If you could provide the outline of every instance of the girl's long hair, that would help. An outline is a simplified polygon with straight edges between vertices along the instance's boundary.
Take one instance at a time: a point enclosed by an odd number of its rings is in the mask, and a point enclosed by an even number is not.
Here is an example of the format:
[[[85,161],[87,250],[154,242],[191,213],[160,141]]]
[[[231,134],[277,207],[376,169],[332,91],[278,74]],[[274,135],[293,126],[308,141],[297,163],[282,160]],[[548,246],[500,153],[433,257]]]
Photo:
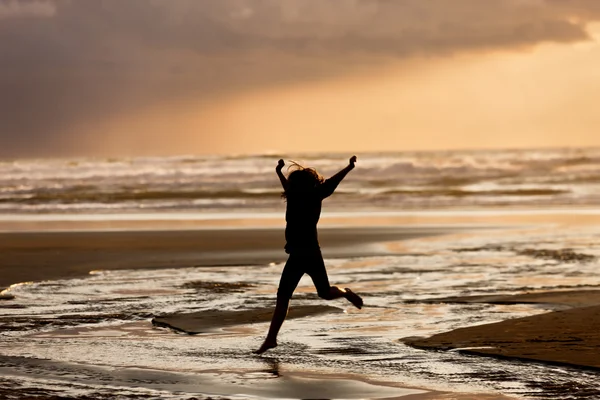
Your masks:
[[[313,168],[305,167],[295,161],[291,161],[291,165],[288,167],[288,171],[292,168],[292,172],[289,174],[287,179],[288,183],[286,190],[281,194],[282,198],[286,199],[292,196],[310,193],[326,180]]]

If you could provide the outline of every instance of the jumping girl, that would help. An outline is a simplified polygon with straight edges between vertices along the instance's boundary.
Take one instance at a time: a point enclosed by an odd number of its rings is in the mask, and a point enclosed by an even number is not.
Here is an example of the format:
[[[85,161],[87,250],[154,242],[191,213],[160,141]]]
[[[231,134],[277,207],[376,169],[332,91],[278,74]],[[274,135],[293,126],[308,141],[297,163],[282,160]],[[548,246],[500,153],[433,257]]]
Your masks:
[[[347,288],[343,289],[330,285],[318,242],[317,227],[321,212],[322,200],[330,196],[348,173],[354,168],[357,157],[353,156],[346,167],[330,178],[325,180],[314,168],[306,168],[294,163],[296,169],[286,178],[282,172],[285,164],[283,160],[279,160],[276,171],[283,187],[282,197],[286,199],[287,205],[286,209],[285,252],[290,254],[282,273],[277,294],[277,303],[266,339],[262,345],[255,353],[260,354],[277,346],[277,335],[286,317],[290,300],[300,280],[305,273],[311,277],[320,297],[327,300],[331,300],[344,297],[360,310],[363,304],[362,298]]]

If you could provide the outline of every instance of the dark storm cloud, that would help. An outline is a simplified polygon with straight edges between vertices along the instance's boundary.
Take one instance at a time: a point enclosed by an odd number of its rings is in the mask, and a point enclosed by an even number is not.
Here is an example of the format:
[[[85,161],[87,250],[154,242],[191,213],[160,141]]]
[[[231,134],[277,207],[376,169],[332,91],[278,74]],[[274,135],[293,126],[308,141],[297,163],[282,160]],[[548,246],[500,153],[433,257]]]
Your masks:
[[[324,78],[415,54],[437,56],[456,52],[522,48],[542,42],[573,42],[587,39],[586,25],[600,17],[600,2],[596,0],[200,0],[0,0],[0,156],[29,155],[55,155],[78,152],[71,145],[71,136],[85,131],[86,126],[179,99],[193,98],[199,101],[212,101],[220,95],[262,86]]]

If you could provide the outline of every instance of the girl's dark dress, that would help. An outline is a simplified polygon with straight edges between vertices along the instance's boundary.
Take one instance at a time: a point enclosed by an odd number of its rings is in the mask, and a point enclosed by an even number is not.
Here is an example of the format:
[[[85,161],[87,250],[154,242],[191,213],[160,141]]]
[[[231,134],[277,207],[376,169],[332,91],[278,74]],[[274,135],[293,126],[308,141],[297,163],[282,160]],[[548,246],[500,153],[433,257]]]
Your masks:
[[[277,293],[278,297],[291,298],[300,280],[305,273],[311,277],[320,297],[328,297],[330,289],[330,285],[319,245],[317,230],[317,224],[320,217],[322,201],[333,193],[346,174],[338,174],[317,185],[313,191],[309,192],[287,194],[286,225],[285,235],[286,241],[285,250],[289,257],[284,268]]]

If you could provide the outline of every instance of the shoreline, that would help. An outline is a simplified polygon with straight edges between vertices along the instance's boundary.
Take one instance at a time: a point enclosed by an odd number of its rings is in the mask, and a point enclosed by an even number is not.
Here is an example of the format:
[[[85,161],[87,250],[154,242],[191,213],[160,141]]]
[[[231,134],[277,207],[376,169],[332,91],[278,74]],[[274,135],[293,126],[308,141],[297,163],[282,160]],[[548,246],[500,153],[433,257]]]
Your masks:
[[[261,228],[285,228],[284,209],[277,211],[231,212],[202,213],[198,212],[76,214],[0,214],[0,233],[33,232],[92,231],[136,231],[177,230]],[[400,211],[371,211],[367,210],[331,211],[324,211],[319,222],[319,228],[350,227],[413,226],[445,225],[481,227],[481,225],[502,226],[514,225],[569,224],[583,225],[600,224],[600,207],[567,207],[543,208],[517,207],[458,209],[420,209]]]
[[[283,230],[279,228],[250,228],[242,227],[238,229],[155,230],[107,231],[49,231],[0,233],[0,289],[18,283],[85,276],[94,270],[172,268],[199,266],[223,266],[264,265],[286,261],[287,256],[283,248],[285,243]],[[460,227],[426,226],[428,227],[409,226],[405,227],[324,227],[319,230],[319,238],[324,258],[346,258],[376,256],[395,254],[384,243],[449,234],[465,230]]]
[[[284,223],[280,212],[258,213],[205,214],[197,213],[184,214],[62,215],[57,214],[39,215],[0,215],[0,290],[17,283],[84,276],[94,270],[190,267],[194,266],[259,265],[286,261],[287,255],[284,251]],[[403,251],[402,246],[384,246],[387,244],[406,240],[492,229],[509,229],[517,227],[600,224],[600,209],[583,207],[574,209],[547,209],[432,210],[369,213],[365,212],[334,212],[324,213],[319,225],[319,237],[324,258],[344,258],[392,255]]]

